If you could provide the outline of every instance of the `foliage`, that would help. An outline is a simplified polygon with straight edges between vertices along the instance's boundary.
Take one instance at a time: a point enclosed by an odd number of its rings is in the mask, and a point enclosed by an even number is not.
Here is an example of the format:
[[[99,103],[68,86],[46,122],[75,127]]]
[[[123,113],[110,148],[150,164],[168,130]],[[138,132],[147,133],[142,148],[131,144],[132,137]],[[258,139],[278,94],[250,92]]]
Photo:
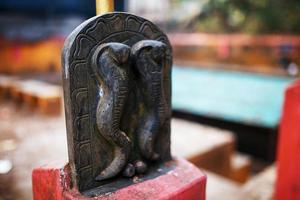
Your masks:
[[[204,4],[203,4],[201,13],[189,23],[187,28],[191,28],[196,31],[207,32],[235,32],[258,33],[277,33],[300,34],[300,4],[299,0],[203,0]],[[175,0],[179,2],[184,0]]]

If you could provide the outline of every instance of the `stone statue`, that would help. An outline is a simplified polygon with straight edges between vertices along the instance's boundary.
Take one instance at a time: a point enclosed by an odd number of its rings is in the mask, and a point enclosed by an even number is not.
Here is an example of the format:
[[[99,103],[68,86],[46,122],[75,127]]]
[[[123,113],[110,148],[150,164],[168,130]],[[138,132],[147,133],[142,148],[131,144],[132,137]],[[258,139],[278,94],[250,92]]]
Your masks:
[[[69,160],[72,173],[72,183],[82,192],[103,187],[116,181],[125,179],[130,185],[129,177],[138,176],[149,173],[156,166],[171,159],[170,150],[171,85],[171,68],[172,64],[171,47],[166,35],[150,22],[140,17],[125,13],[114,12],[89,19],[76,28],[66,40],[62,56],[64,93],[67,129]]]

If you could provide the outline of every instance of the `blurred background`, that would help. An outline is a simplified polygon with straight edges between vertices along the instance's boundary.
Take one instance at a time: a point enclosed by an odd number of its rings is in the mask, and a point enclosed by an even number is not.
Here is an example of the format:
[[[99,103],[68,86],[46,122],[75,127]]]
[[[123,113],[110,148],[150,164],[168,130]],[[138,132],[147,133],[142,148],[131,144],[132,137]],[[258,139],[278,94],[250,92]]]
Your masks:
[[[207,200],[259,199],[273,199],[273,187],[276,179],[275,164],[278,127],[280,120],[285,88],[298,77],[300,62],[300,3],[295,0],[153,0],[115,0],[115,10],[129,12],[151,20],[167,33],[173,47],[174,62],[173,71],[173,88],[172,155],[184,157],[206,171],[208,177]],[[0,0],[0,192],[0,199],[32,199],[31,182],[31,172],[34,167],[41,166],[56,160],[67,160],[67,149],[65,124],[63,111],[60,56],[64,40],[71,31],[86,19],[95,15],[95,0]]]

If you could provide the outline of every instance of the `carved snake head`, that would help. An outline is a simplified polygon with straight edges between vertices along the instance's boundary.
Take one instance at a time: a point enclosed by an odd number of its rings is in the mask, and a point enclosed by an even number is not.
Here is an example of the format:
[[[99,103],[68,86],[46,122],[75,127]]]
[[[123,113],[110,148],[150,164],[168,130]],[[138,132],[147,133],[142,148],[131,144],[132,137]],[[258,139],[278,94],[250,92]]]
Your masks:
[[[132,54],[134,58],[135,64],[135,66],[140,73],[144,76],[146,76],[150,72],[162,72],[163,68],[164,68],[164,64],[167,47],[164,43],[158,41],[152,40],[142,40],[134,45],[132,48]]]
[[[130,47],[124,44],[120,43],[106,43],[101,45],[96,49],[94,54],[92,58],[92,65],[91,65],[94,73],[98,81],[101,85],[109,84],[110,81],[111,83],[111,77],[117,76],[118,77],[123,80],[127,80],[128,79],[129,63],[130,51]]]
[[[166,45],[162,43],[161,44],[153,46],[150,51],[151,55],[153,59],[154,60],[158,63],[161,63],[165,56]]]

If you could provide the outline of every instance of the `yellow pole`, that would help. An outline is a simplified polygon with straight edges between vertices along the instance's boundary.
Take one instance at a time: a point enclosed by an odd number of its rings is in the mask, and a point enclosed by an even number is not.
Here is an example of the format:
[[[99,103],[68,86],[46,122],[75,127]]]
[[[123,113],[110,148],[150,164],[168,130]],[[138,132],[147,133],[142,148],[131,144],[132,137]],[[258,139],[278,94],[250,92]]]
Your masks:
[[[104,14],[108,12],[113,12],[114,10],[114,1],[112,0],[96,0],[96,15],[99,15]]]

